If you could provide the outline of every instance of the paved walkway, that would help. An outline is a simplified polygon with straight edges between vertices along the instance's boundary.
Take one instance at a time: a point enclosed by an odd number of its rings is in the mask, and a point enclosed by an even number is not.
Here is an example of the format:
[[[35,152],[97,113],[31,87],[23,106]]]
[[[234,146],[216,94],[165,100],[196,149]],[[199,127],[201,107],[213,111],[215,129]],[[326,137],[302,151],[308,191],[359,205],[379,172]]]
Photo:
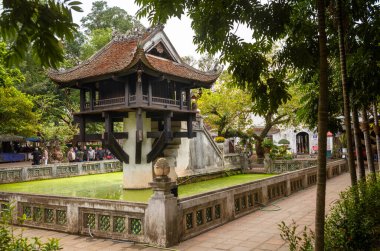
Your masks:
[[[238,251],[255,250],[288,250],[286,244],[281,240],[279,231],[277,226],[282,220],[288,224],[294,219],[300,227],[300,231],[305,225],[314,230],[314,223],[316,192],[316,186],[313,187],[306,189],[284,199],[277,201],[273,205],[240,218],[189,240],[183,242],[176,246],[169,249],[170,250],[203,251],[224,250]],[[100,239],[73,235],[51,231],[28,228],[24,230],[24,236],[40,236],[44,241],[48,238],[59,238],[64,250],[71,251],[82,250],[84,249],[89,251],[94,250],[110,251],[125,250],[139,250],[150,251],[159,249],[141,244],[136,244],[125,242]],[[350,178],[348,172],[327,181],[327,185],[326,204],[328,209],[339,196],[339,192],[344,190],[350,185]]]

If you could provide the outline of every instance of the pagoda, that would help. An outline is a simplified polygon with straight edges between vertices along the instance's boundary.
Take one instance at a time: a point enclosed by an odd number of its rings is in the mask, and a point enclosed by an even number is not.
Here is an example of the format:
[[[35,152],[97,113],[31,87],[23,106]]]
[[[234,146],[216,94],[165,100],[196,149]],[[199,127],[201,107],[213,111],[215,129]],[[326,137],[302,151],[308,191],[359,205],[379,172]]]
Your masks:
[[[78,142],[85,142],[99,140],[123,163],[123,187],[127,189],[145,188],[152,179],[152,161],[159,157],[169,142],[176,138],[191,138],[195,136],[192,127],[192,123],[195,119],[196,112],[191,103],[191,89],[210,88],[220,74],[220,71],[202,72],[184,63],[160,26],[143,30],[138,30],[125,34],[114,34],[112,40],[92,57],[73,68],[57,71],[53,70],[49,72],[49,77],[62,88],[69,88],[80,89],[80,111],[74,114],[74,121],[79,124],[80,134],[74,139]],[[103,122],[105,130],[103,134],[86,134],[86,123]],[[172,131],[172,121],[186,122],[187,131]],[[114,122],[123,122],[123,132],[114,132]]]

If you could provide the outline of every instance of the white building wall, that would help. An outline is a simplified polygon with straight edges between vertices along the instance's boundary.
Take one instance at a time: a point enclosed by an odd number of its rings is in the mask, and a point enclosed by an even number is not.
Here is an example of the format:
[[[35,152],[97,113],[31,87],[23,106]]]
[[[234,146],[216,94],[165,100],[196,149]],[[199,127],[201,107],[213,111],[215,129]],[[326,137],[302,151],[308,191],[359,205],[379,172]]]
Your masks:
[[[273,134],[273,139],[274,143],[278,145],[278,142],[282,139],[286,139],[290,142],[289,147],[291,152],[293,153],[297,153],[297,134],[304,132],[308,134],[309,136],[309,149],[310,153],[314,153],[313,148],[313,146],[317,146],[318,144],[318,139],[317,134],[310,130],[306,128],[296,129],[294,127],[286,129],[281,129],[279,133]]]

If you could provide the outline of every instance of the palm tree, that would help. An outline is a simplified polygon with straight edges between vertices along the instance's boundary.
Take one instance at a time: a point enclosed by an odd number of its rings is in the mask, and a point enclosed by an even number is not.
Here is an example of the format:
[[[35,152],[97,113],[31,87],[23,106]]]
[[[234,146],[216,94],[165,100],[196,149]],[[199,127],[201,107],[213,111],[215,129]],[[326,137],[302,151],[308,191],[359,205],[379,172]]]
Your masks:
[[[351,185],[356,185],[357,179],[354,159],[353,152],[353,146],[351,122],[350,109],[350,103],[348,86],[347,81],[346,55],[344,38],[345,36],[343,28],[343,20],[342,5],[341,0],[337,0],[336,10],[337,10],[338,35],[339,45],[340,59],[341,77],[343,97],[344,107],[344,120],[346,128],[346,132],[347,138],[346,136],[347,144],[348,163],[351,179]]]
[[[376,180],[376,178],[374,164],[373,155],[371,141],[370,142],[369,124],[368,119],[367,110],[368,109],[364,108],[362,110],[362,125],[361,129],[362,129],[364,135],[365,147],[366,149],[367,163],[369,171],[372,175],[370,176],[374,179],[372,180]]]
[[[328,72],[327,49],[327,40],[325,28],[326,28],[325,19],[325,0],[317,0],[318,21],[319,43],[319,59],[320,63],[319,90],[318,122],[318,148],[319,146],[318,155],[317,180],[316,212],[315,221],[315,251],[324,251],[324,234],[325,212],[326,179],[326,161],[327,139],[328,104]]]
[[[373,104],[374,123],[374,131],[376,135],[376,142],[377,150],[378,166],[380,170],[380,160],[379,162],[380,154],[380,130],[378,117],[377,106],[377,100],[375,100],[375,102]]]
[[[353,104],[352,109],[353,117],[352,117],[354,129],[355,147],[357,162],[358,167],[359,171],[359,176],[360,180],[365,181],[365,173],[364,160],[362,154],[362,146],[360,134],[360,128],[359,123],[358,112],[355,104],[354,106]]]

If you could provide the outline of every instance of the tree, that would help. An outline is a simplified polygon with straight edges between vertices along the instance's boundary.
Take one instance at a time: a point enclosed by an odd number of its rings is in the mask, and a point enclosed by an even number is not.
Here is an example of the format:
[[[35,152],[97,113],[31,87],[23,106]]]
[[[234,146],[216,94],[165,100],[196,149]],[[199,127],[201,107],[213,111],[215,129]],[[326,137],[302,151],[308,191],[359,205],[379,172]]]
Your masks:
[[[347,142],[348,164],[350,173],[351,181],[352,186],[356,185],[357,181],[356,171],[353,150],[352,130],[351,123],[351,114],[350,103],[348,86],[347,79],[346,57],[345,40],[345,33],[343,25],[343,19],[342,0],[336,0],[336,10],[337,14],[338,34],[339,46],[340,64],[341,80],[342,86],[344,110],[344,123],[345,123],[347,138],[346,136]]]
[[[63,2],[54,0],[50,1],[30,0],[19,0],[9,1],[3,0],[2,5],[2,10],[0,16],[0,33],[4,41],[9,43],[8,52],[5,59],[7,65],[19,63],[24,59],[29,48],[31,48],[32,53],[42,66],[57,67],[59,62],[63,61],[63,48],[61,42],[63,40],[73,40],[73,34],[76,30],[78,26],[73,21],[71,11],[82,11],[79,6],[82,2],[68,0]]]
[[[32,98],[16,89],[15,86],[23,83],[25,79],[21,72],[17,69],[9,68],[4,65],[6,53],[6,43],[0,43],[0,134],[12,134],[24,136],[30,136],[35,134],[38,128],[37,123],[39,116],[34,113],[34,108]]]
[[[326,179],[326,159],[327,141],[328,97],[328,72],[327,49],[327,41],[325,19],[325,0],[317,0],[318,25],[319,43],[319,69],[320,67],[319,76],[319,97],[318,120],[318,156],[317,179],[317,193],[316,204],[315,227],[315,251],[324,251],[324,236],[325,214]]]
[[[85,30],[86,37],[79,48],[81,51],[80,55],[76,54],[81,60],[85,60],[98,51],[110,41],[111,41],[113,32],[120,33],[126,33],[134,29],[140,29],[144,27],[140,22],[130,15],[124,10],[118,7],[109,7],[106,1],[93,1],[91,12],[85,17],[81,19],[82,26]],[[67,46],[72,52],[76,52],[80,44],[76,43],[80,41],[75,41]]]
[[[362,144],[360,134],[359,118],[358,111],[355,104],[352,107],[352,112],[353,116],[352,117],[354,130],[355,148],[357,161],[357,165],[359,170],[359,177],[361,181],[365,181],[366,179],[365,171],[364,160],[362,153]]]
[[[205,122],[218,132],[218,136],[229,137],[237,136],[243,132],[251,123],[252,108],[250,105],[250,95],[238,88],[228,87],[228,85],[232,80],[231,76],[226,72],[222,73],[222,74],[212,90],[207,89],[203,90],[202,96],[198,100],[198,107],[203,115],[205,116]]]
[[[88,37],[88,39],[83,45],[81,49],[82,50],[81,57],[82,59],[86,59],[88,58],[98,51],[110,41],[111,41],[112,37],[112,32],[111,28],[105,28],[101,29],[96,29],[91,31]]]
[[[122,32],[126,32],[135,28],[142,27],[141,23],[130,15],[124,10],[118,7],[109,7],[106,1],[93,1],[91,12],[86,16],[81,19],[82,26],[86,29],[86,34],[90,34],[92,31],[102,29],[110,29],[116,31]]]
[[[33,103],[29,97],[16,89],[15,87],[11,86],[7,87],[0,87],[0,134],[12,134],[24,136],[30,136],[35,135],[38,129],[38,123],[37,123],[39,116],[33,112]]]

